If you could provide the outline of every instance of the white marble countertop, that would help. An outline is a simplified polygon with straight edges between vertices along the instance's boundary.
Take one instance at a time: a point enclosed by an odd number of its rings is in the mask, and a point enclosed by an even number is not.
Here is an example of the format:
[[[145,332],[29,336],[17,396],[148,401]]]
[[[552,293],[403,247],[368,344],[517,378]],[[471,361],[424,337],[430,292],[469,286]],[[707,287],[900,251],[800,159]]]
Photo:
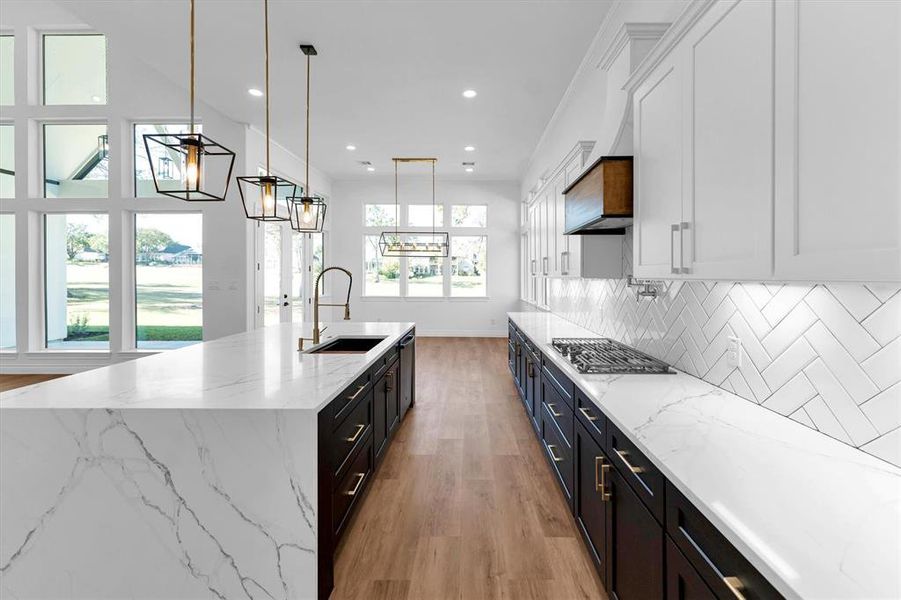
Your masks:
[[[298,409],[318,411],[371,365],[375,359],[414,327],[414,323],[376,323],[341,321],[327,324],[328,328],[322,335],[323,343],[335,336],[387,337],[366,354],[302,354],[297,351],[297,341],[301,334],[310,337],[309,326],[289,323],[271,326],[202,343],[5,392],[0,397],[0,409],[27,408],[106,409]]]
[[[592,332],[545,311],[507,313],[548,359],[562,369],[674,484],[782,594],[789,598],[901,598],[901,469],[685,373],[674,375],[581,375],[549,345],[553,337],[600,337]]]

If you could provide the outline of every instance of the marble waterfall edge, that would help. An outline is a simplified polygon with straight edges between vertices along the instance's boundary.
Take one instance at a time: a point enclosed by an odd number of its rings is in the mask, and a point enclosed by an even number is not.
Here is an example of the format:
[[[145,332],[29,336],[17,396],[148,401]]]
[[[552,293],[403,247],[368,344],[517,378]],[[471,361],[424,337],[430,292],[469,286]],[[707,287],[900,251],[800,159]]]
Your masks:
[[[316,594],[316,413],[311,411],[261,410],[97,409],[4,409],[0,423],[0,531],[0,597],[64,597],[81,599],[120,598],[313,598]]]

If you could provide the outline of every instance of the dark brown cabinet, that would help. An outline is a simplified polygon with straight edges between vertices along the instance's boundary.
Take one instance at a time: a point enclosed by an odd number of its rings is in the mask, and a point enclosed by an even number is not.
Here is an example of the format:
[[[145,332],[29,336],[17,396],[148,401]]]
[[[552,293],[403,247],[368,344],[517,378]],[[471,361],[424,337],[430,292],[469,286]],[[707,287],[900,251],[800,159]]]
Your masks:
[[[574,478],[572,449],[563,436],[555,422],[553,417],[548,409],[547,405],[542,405],[542,412],[540,424],[540,436],[547,458],[555,473],[568,505],[572,508],[573,484]]]
[[[415,330],[409,333],[400,343],[400,365],[399,370],[400,386],[399,390],[400,398],[400,420],[404,418],[407,412],[415,403]]]
[[[606,479],[611,468],[609,461],[600,446],[580,423],[575,426],[574,457],[575,485],[573,501],[575,518],[581,534],[602,581],[606,585],[607,557],[606,551],[607,525],[607,511],[609,504],[609,496],[606,490]]]
[[[666,542],[666,600],[716,600],[716,597],[695,569],[676,546],[672,540],[667,535]]]
[[[396,361],[386,368],[373,387],[374,448],[376,463],[380,462],[387,448],[387,444],[391,435],[398,425],[400,416],[399,394],[397,384],[398,362]]]
[[[664,593],[664,535],[663,528],[615,468],[608,471],[609,477],[606,482],[610,500],[607,509],[607,587],[611,597],[617,600],[648,600],[662,598]]]

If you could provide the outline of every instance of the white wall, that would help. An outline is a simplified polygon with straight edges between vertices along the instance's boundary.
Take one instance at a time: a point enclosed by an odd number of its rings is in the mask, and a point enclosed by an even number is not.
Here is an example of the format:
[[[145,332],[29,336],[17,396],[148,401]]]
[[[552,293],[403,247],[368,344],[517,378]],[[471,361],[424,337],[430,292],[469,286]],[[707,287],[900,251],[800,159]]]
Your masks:
[[[441,298],[437,299],[387,299],[361,298],[363,283],[363,206],[368,203],[394,204],[394,180],[374,178],[370,180],[333,182],[329,216],[332,220],[331,257],[326,259],[327,265],[345,266],[354,274],[355,280],[351,301],[353,321],[415,321],[419,335],[470,336],[506,335],[506,312],[517,307],[519,294],[519,241],[518,222],[519,216],[518,185],[514,182],[480,182],[437,181],[437,202],[445,204],[445,215],[450,215],[449,206],[453,204],[486,204],[488,208],[487,279],[488,299]],[[342,282],[333,293],[339,295],[344,288]],[[400,192],[403,199],[404,182]]]

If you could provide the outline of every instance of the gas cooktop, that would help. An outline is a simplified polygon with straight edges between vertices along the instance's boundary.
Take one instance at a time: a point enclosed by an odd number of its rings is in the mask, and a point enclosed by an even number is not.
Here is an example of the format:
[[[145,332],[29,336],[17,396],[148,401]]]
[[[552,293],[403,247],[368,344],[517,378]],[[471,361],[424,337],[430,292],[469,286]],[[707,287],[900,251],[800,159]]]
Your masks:
[[[551,345],[581,373],[586,374],[671,374],[675,372],[665,363],[623,344],[607,338],[554,338]]]

